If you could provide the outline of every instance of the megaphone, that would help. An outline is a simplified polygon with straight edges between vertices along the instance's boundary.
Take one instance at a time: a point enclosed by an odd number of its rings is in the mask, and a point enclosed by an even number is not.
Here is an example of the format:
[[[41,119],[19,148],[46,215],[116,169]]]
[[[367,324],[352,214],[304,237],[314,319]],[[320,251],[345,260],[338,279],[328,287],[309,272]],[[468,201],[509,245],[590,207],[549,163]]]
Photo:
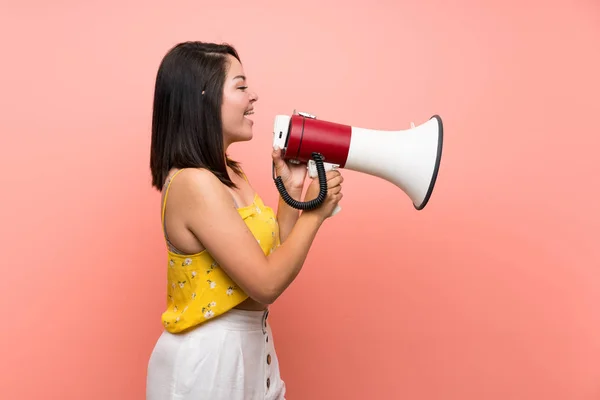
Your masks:
[[[390,182],[400,188],[411,200],[416,210],[423,210],[430,199],[436,182],[442,154],[443,142],[443,126],[441,117],[435,114],[426,122],[415,127],[412,123],[410,129],[393,131],[366,129],[318,119],[313,115],[307,113],[294,111],[292,115],[276,115],[274,122],[273,139],[273,146],[281,149],[283,159],[296,164],[306,163],[311,178],[319,177],[320,193],[315,199],[302,202],[294,199],[288,194],[280,178],[275,176],[275,170],[273,165],[273,177],[276,186],[286,204],[301,210],[310,210],[319,207],[325,199],[327,194],[326,171],[338,168],[343,168],[375,176]],[[338,213],[342,207],[338,206],[331,215]]]

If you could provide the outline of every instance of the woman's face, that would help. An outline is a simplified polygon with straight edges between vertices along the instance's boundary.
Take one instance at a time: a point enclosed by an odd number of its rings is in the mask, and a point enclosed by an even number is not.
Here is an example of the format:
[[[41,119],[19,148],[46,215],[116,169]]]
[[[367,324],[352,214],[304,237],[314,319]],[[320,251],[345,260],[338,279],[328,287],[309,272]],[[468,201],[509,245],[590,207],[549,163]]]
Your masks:
[[[226,149],[232,143],[242,141],[247,141],[251,139],[253,135],[252,130],[253,122],[250,118],[253,113],[253,103],[258,100],[257,95],[249,90],[247,85],[246,78],[241,63],[234,57],[228,55],[229,69],[225,81],[223,89],[223,99],[221,112],[223,128],[224,144]]]

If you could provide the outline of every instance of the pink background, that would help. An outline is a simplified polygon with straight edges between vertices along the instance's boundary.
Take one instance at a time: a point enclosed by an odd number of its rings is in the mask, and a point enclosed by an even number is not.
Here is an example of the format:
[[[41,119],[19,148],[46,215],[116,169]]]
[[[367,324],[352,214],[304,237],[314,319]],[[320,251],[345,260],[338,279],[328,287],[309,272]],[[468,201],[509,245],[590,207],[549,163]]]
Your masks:
[[[298,279],[272,308],[271,318],[290,400],[348,399],[491,400],[509,399],[578,400],[600,399],[600,169],[593,157],[600,156],[600,4],[596,1],[379,1],[352,6],[348,1],[261,2],[65,1],[25,1],[2,5],[0,29],[2,56],[0,79],[1,254],[3,275],[0,282],[3,315],[0,333],[0,396],[4,399],[143,399],[147,360],[161,329],[160,316],[164,303],[165,256],[159,221],[159,194],[151,189],[148,162],[153,83],[159,61],[171,45],[184,40],[228,41],[238,48],[252,87],[258,92],[254,141],[232,148],[266,202],[275,206],[277,194],[271,179],[271,128],[274,115],[296,109],[316,114],[319,118],[374,129],[405,129],[439,113],[444,119],[445,145],[438,185],[427,209],[417,213],[403,193],[385,181],[347,171],[342,213],[324,226]]]

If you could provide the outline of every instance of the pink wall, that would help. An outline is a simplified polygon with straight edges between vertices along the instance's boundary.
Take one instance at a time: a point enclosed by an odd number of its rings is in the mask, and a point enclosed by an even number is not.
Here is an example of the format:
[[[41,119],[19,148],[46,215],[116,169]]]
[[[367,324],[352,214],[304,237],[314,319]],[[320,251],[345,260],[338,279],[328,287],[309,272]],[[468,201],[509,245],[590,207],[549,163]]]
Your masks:
[[[159,194],[151,190],[148,163],[152,84],[160,58],[177,40],[231,41],[240,51],[248,76],[261,98],[256,108],[255,141],[234,150],[265,200],[274,206],[277,194],[270,177],[270,132],[273,115],[298,108],[324,119],[375,129],[404,129],[438,112],[444,119],[446,136],[443,161],[436,191],[426,211],[416,212],[400,191],[385,182],[347,171],[342,213],[324,226],[299,278],[273,308],[272,319],[290,400],[348,399],[491,400],[524,399],[590,400],[600,398],[600,193],[598,175],[600,99],[600,4],[596,1],[510,2],[442,1],[364,2],[361,6],[310,0],[302,2],[180,2],[167,6],[167,2],[15,2],[0,12],[2,51],[0,82],[0,164],[2,171],[1,244],[4,276],[0,280],[3,314],[0,340],[0,397],[8,399],[143,399],[147,358],[161,329],[160,315],[164,302],[164,256],[159,221]]]

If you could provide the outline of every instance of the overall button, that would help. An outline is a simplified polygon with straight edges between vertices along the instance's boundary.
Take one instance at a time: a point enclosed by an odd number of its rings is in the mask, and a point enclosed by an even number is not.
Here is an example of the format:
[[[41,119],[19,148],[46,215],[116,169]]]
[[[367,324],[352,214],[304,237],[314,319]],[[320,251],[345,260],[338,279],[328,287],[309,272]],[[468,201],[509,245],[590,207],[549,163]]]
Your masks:
[[[270,365],[271,363],[271,357],[269,353],[267,356],[267,364]]]
[[[270,378],[267,378],[266,382],[267,386],[267,389],[270,388]]]

